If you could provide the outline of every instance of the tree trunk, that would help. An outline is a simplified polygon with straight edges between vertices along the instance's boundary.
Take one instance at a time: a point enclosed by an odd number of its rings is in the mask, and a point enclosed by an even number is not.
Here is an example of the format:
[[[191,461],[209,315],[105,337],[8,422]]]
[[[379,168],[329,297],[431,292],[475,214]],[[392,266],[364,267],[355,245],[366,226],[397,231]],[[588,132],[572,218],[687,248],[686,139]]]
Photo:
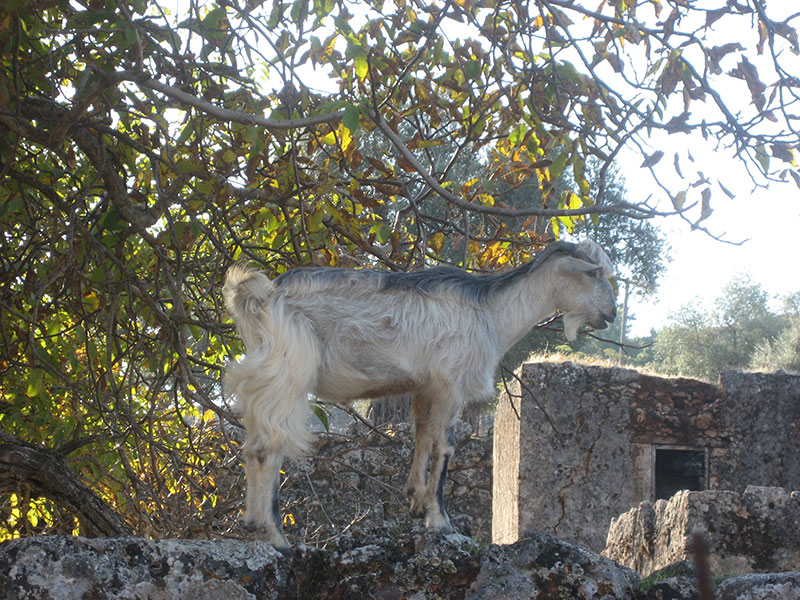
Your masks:
[[[121,518],[110,506],[81,481],[58,454],[40,447],[29,444],[16,437],[0,431],[0,491],[15,491],[21,484],[30,486],[34,492],[49,499],[70,512],[80,521],[81,533],[89,537],[107,536],[112,537],[130,535],[130,531]]]
[[[394,424],[411,422],[410,409],[410,396],[405,396],[387,397],[372,399],[367,410],[366,417],[369,420],[376,426],[382,425],[388,423]]]

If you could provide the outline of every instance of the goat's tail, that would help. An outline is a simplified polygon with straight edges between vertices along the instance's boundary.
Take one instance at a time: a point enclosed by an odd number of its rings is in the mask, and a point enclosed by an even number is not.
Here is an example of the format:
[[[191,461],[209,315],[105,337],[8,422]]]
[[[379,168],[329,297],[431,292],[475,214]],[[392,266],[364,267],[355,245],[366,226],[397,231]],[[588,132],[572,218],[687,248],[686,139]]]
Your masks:
[[[262,272],[249,269],[243,266],[235,265],[228,270],[222,292],[225,305],[227,309],[237,323],[251,315],[261,312],[272,294],[275,286],[271,280]]]
[[[304,317],[286,306],[272,281],[263,273],[234,265],[228,272],[222,292],[226,308],[232,315],[246,349],[246,357],[228,367],[224,383],[225,393],[237,396],[237,412],[243,416],[248,434],[248,444],[253,452],[278,452],[284,455],[295,456],[306,452],[311,440],[304,425],[309,403],[308,394],[313,391],[320,358],[318,343],[310,325]]]

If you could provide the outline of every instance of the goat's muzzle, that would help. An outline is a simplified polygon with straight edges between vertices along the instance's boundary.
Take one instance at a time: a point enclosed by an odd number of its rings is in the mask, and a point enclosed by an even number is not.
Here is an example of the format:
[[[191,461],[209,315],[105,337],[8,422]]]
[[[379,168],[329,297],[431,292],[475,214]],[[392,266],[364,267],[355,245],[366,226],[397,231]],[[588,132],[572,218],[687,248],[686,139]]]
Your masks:
[[[616,307],[614,307],[608,312],[601,312],[594,317],[588,324],[593,328],[597,330],[605,329],[613,323],[617,315]]]

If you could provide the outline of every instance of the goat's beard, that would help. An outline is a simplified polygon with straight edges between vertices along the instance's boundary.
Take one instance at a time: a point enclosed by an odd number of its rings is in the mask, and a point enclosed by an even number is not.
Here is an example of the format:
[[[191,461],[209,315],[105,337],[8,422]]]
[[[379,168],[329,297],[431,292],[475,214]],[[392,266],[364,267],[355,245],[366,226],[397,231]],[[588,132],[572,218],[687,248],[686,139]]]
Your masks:
[[[585,323],[585,317],[581,313],[575,312],[569,312],[564,314],[562,319],[563,321],[565,335],[568,341],[573,342],[577,337],[578,329]]]

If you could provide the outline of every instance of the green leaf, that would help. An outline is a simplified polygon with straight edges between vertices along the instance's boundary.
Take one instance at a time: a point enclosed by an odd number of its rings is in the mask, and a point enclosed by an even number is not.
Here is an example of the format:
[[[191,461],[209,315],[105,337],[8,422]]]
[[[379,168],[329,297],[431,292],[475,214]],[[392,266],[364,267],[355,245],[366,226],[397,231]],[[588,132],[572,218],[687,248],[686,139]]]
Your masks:
[[[17,212],[21,212],[24,206],[24,199],[19,195],[7,201],[0,204],[0,217],[6,216],[6,214],[10,215]]]
[[[344,114],[342,122],[345,127],[350,130],[351,134],[358,130],[360,126],[360,111],[358,107],[354,105],[347,105],[344,110]]]
[[[99,220],[98,224],[101,230],[114,232],[121,231],[127,228],[127,224],[124,220],[122,216],[115,207],[111,206],[108,210]]]
[[[480,62],[476,60],[473,60],[466,63],[464,70],[465,75],[470,79],[474,80],[479,78],[481,74],[482,66]]]
[[[220,28],[221,22],[226,19],[226,11],[224,7],[217,7],[209,12],[203,19],[202,21],[205,26],[213,28]]]
[[[512,146],[516,146],[520,144],[524,138],[527,132],[527,128],[522,124],[517,125],[508,136],[509,142]]]
[[[557,180],[563,173],[565,168],[568,156],[566,151],[558,155],[554,160],[550,168],[550,173],[553,180]]]
[[[45,373],[45,369],[36,368],[31,371],[28,378],[26,391],[26,395],[31,398],[38,396],[41,390]]]
[[[769,171],[770,158],[766,151],[764,144],[759,144],[755,149],[755,157],[761,167],[764,174],[767,174]]]
[[[312,407],[312,411],[322,424],[327,432],[329,430],[329,423],[328,414],[320,404],[315,403]]]
[[[180,145],[186,142],[190,138],[194,131],[193,123],[190,122],[185,125],[181,132],[176,142],[176,145]]]

